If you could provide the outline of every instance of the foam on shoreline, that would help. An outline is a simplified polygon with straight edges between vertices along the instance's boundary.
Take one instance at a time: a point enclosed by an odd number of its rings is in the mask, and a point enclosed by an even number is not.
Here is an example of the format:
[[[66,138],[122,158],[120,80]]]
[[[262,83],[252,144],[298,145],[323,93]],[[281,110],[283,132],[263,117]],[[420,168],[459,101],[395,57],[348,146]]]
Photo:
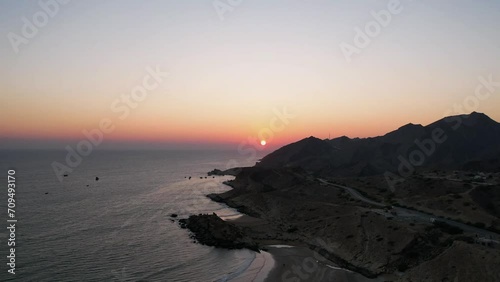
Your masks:
[[[307,247],[279,245],[266,246],[275,261],[274,266],[269,273],[264,281],[325,281],[335,281],[372,282],[385,281],[384,277],[380,277],[373,279],[367,278],[360,274],[334,265],[326,259],[315,253]]]
[[[260,282],[264,282],[274,268],[276,262],[272,255],[269,252],[261,251],[261,253],[257,253],[253,261],[242,273],[235,277],[226,281],[237,282],[245,282],[249,281]]]

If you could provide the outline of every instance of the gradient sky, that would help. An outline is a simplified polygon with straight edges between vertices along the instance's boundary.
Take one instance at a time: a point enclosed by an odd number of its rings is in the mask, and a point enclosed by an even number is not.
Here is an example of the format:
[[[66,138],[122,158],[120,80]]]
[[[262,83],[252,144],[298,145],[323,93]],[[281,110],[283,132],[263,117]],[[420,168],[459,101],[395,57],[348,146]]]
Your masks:
[[[235,146],[267,128],[275,115],[273,110],[286,108],[295,116],[283,130],[275,133],[270,145],[276,146],[312,135],[322,138],[341,136],[364,137],[381,135],[410,122],[427,124],[443,117],[446,112],[474,93],[479,76],[491,76],[500,82],[500,1],[431,0],[423,1],[400,0],[404,11],[392,17],[392,22],[348,63],[338,45],[342,42],[353,44],[356,26],[362,28],[373,19],[370,12],[386,9],[388,1],[365,0],[317,1],[292,0],[282,1],[243,1],[220,19],[211,1],[138,1],[74,1],[61,6],[57,14],[15,53],[7,36],[10,31],[20,35],[24,17],[29,19],[41,9],[37,1],[0,1],[0,120],[0,148],[37,147],[63,148],[83,138],[82,131],[97,128],[101,118],[111,118],[116,126],[116,131],[105,135],[106,143],[136,146],[154,145],[174,148]],[[168,78],[122,121],[110,108],[113,101],[142,82],[148,66],[157,67],[169,73]],[[500,88],[489,99],[480,102],[476,109],[500,122]]]

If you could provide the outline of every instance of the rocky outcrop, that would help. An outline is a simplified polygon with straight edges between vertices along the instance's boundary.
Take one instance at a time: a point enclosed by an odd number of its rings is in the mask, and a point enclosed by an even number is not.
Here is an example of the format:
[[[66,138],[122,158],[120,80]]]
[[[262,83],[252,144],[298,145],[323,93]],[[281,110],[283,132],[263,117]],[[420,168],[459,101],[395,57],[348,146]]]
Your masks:
[[[209,172],[208,171],[208,176],[212,176],[215,175],[220,176],[225,175],[222,173],[224,172],[218,169],[215,169],[213,170]]]
[[[261,215],[253,210],[249,207],[245,205],[238,204],[217,194],[208,194],[207,197],[216,202],[225,204],[230,207],[235,209],[239,212],[256,218],[261,218]]]
[[[214,213],[212,215],[204,214],[192,215],[187,219],[180,219],[179,222],[180,227],[189,229],[192,233],[191,237],[200,243],[205,245],[229,249],[239,249],[246,248],[254,251],[259,252],[259,246],[249,237],[245,234],[243,230],[231,223],[225,221],[220,218]]]
[[[232,176],[236,176],[243,168],[232,168],[224,171],[217,169],[215,169],[207,173],[209,177],[210,176],[224,176],[228,175]]]

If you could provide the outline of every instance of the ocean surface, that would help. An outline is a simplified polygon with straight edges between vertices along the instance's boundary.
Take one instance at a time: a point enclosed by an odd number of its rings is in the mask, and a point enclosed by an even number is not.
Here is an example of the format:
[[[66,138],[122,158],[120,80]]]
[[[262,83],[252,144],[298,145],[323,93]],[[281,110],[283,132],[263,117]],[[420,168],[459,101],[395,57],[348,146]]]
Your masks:
[[[236,150],[230,151],[94,151],[60,183],[51,165],[53,161],[65,163],[66,151],[20,151],[0,151],[0,172],[3,190],[0,194],[0,249],[1,264],[0,281],[227,281],[241,273],[252,263],[256,254],[247,250],[222,250],[193,243],[186,231],[171,221],[170,216],[174,212],[182,218],[192,214],[216,212],[219,216],[228,218],[238,216],[236,211],[221,204],[210,201],[205,194],[230,190],[221,182],[232,177],[205,178],[207,172],[215,168],[255,165],[256,159],[240,155]],[[16,169],[16,187],[16,275],[8,274],[7,221],[7,169]]]

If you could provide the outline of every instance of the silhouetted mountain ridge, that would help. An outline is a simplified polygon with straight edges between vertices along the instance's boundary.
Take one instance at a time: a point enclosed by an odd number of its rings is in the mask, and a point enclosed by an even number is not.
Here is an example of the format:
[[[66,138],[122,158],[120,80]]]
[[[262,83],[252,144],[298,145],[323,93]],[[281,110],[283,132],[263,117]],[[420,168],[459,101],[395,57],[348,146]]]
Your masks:
[[[323,175],[357,176],[381,174],[387,171],[397,171],[402,158],[409,161],[411,155],[416,166],[445,169],[481,168],[489,170],[500,170],[498,159],[500,155],[500,124],[482,113],[474,112],[468,115],[460,115],[447,117],[425,126],[410,123],[382,136],[367,138],[356,138],[352,139],[344,136],[329,140],[322,140],[312,136],[283,147],[263,158],[256,166],[265,168],[298,167]],[[423,157],[421,163],[417,156]]]

